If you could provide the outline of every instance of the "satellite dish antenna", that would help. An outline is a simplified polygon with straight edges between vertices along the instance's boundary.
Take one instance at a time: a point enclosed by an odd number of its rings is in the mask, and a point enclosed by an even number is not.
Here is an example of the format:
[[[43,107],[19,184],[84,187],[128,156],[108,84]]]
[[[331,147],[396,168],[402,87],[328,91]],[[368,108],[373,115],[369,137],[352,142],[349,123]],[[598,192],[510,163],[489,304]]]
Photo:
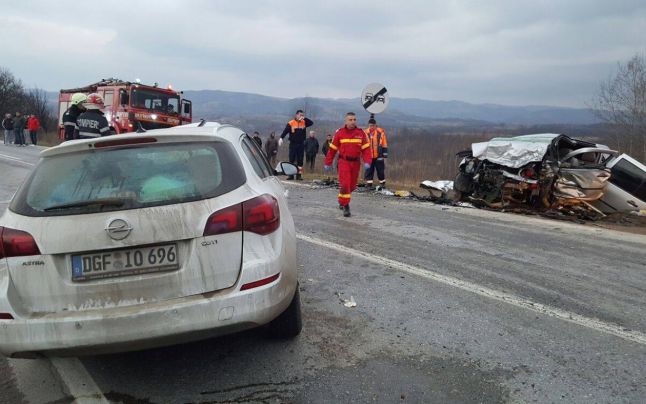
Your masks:
[[[385,111],[389,103],[389,96],[386,87],[379,83],[371,83],[364,88],[361,95],[361,101],[363,108],[372,114],[377,114]]]

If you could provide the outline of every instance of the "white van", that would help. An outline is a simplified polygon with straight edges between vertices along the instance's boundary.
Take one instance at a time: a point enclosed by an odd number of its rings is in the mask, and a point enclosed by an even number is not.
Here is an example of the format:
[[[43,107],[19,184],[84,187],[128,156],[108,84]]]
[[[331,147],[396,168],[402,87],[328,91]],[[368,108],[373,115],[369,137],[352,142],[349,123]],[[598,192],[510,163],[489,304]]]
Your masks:
[[[611,169],[611,175],[605,194],[601,199],[593,203],[595,207],[605,213],[611,213],[619,211],[625,211],[646,210],[646,166],[628,155],[622,154],[609,161],[606,166]]]

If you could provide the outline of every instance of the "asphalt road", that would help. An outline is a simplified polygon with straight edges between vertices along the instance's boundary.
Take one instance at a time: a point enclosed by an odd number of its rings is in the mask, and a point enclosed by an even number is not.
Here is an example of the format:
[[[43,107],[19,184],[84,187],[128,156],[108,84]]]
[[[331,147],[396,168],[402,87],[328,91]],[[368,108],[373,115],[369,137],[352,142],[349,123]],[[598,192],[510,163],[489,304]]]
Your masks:
[[[585,225],[463,208],[449,207],[358,193],[352,201],[353,217],[346,220],[336,206],[336,190],[299,184],[288,184],[290,206],[299,233],[298,250],[304,319],[303,333],[293,341],[268,340],[260,330],[178,346],[131,353],[80,358],[83,366],[108,401],[148,403],[292,402],[297,403],[394,402],[644,402],[646,383],[646,238]],[[69,390],[46,360],[0,360],[0,401],[65,402],[71,399]],[[36,147],[18,148],[0,146],[0,210],[4,207],[36,159]],[[358,306],[349,308],[342,303],[352,297]]]

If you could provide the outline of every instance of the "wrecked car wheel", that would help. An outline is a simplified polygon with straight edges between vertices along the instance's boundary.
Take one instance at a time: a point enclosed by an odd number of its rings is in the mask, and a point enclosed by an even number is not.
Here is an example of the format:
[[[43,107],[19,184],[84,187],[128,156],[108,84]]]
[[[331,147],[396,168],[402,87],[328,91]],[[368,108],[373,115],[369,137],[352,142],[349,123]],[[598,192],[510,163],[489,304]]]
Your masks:
[[[454,181],[454,189],[464,194],[472,193],[473,188],[473,181],[471,176],[464,173],[458,173]]]
[[[300,334],[302,327],[300,296],[298,286],[289,307],[275,319],[270,322],[267,327],[268,336],[273,338],[286,339],[295,337]]]

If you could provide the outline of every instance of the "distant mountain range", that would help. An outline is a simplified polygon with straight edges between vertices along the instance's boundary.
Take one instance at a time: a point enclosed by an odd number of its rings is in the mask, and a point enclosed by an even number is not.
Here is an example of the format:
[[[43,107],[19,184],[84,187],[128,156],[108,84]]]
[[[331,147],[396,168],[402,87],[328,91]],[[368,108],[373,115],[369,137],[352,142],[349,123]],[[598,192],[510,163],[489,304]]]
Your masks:
[[[592,125],[600,122],[590,109],[583,109],[547,106],[508,106],[492,104],[475,104],[458,101],[436,101],[408,98],[391,98],[389,108],[377,117],[381,125],[397,127],[423,127],[427,125],[444,126],[484,126],[505,124],[526,126],[559,124],[568,125]],[[215,90],[184,91],[184,96],[193,102],[195,120],[202,118],[220,120],[235,123],[261,120],[270,123],[283,123],[298,109],[304,109],[309,117],[322,121],[341,122],[346,111],[357,112],[360,123],[368,120],[368,115],[362,108],[358,99],[337,99],[306,97],[287,99],[256,94]],[[55,110],[58,93],[49,92],[50,101]]]
[[[588,109],[582,109],[546,106],[508,106],[492,104],[474,104],[458,101],[436,101],[408,98],[391,98],[389,108],[379,116],[381,124],[393,126],[421,126],[431,123],[436,124],[443,121],[447,124],[466,123],[482,123],[522,125],[543,125],[552,124],[589,125],[599,123],[597,117]],[[293,114],[296,109],[304,109],[309,116],[327,121],[340,121],[347,110],[359,113],[359,119],[367,119],[368,114],[363,111],[358,98],[352,99],[337,99],[306,97],[288,99],[254,94],[214,90],[184,91],[184,96],[194,102],[194,116],[210,119],[229,117],[277,117],[282,121]]]

